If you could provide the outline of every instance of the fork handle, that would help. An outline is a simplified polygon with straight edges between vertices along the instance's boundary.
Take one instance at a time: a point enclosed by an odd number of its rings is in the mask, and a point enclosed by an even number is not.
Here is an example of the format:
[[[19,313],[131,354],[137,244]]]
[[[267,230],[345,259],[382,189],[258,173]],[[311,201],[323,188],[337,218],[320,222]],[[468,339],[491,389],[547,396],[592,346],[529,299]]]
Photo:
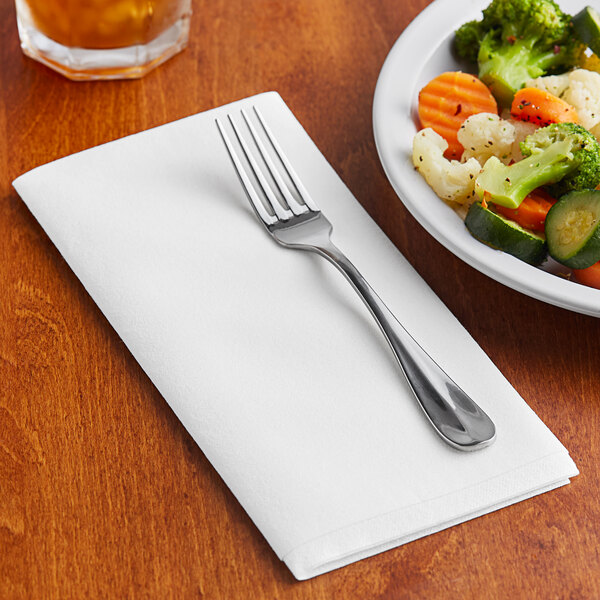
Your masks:
[[[495,438],[495,426],[488,416],[442,369],[413,338],[399,322],[352,263],[332,242],[325,245],[313,246],[315,251],[327,259],[339,269],[352,285],[364,302],[375,319],[392,349],[420,405],[431,423],[442,439],[455,448],[466,451],[476,450],[491,444]]]

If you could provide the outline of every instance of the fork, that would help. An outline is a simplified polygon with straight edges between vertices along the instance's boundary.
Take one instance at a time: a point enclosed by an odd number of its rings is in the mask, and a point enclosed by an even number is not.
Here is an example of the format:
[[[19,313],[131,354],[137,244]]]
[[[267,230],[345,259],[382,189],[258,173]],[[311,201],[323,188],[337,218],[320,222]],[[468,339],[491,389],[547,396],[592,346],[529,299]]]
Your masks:
[[[217,118],[216,123],[238,176],[256,214],[276,242],[286,247],[315,252],[328,260],[339,269],[362,299],[375,319],[389,344],[418,402],[436,431],[446,443],[459,450],[470,451],[488,446],[494,441],[496,433],[494,424],[485,412],[455,383],[404,328],[346,256],[331,241],[332,225],[315,203],[299,178],[257,107],[253,107],[256,117],[252,120],[243,108],[241,114],[248,130],[244,136],[240,127],[229,113],[228,118],[242,152],[236,149],[222,122]],[[252,138],[254,148],[252,152],[246,137]]]

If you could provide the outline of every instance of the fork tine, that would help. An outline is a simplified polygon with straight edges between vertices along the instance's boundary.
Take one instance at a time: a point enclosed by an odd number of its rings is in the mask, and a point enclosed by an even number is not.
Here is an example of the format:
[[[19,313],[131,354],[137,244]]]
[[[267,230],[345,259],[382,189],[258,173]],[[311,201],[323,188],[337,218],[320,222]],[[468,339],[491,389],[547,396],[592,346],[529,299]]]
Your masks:
[[[287,185],[284,181],[278,169],[266,149],[253,124],[250,120],[245,110],[241,109],[242,115],[245,121],[257,147],[269,171],[281,193],[285,199],[290,209],[296,216],[308,212],[309,208],[305,205],[301,204],[295,199]]]
[[[277,153],[288,174],[298,191],[302,199],[311,211],[320,212],[320,210],[302,183],[299,177],[268,126],[258,108],[254,106],[254,110],[270,142]]]
[[[293,214],[290,210],[283,207],[273,192],[262,171],[237,126],[231,115],[227,115],[238,140],[254,174],[258,181],[270,206],[279,220],[286,221],[293,217]]]
[[[266,225],[272,225],[279,220],[275,217],[268,213],[247,174],[236,152],[233,147],[233,145],[220,120],[217,117],[215,120],[233,164],[244,189],[255,211],[260,219]]]

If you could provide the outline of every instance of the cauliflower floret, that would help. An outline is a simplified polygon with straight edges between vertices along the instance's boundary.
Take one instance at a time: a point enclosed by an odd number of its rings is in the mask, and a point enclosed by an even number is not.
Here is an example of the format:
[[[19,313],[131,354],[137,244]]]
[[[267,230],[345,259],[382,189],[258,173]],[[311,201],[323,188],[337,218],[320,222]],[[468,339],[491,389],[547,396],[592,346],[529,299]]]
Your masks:
[[[509,122],[492,113],[478,113],[467,118],[460,127],[457,137],[464,148],[462,163],[474,157],[482,165],[492,156],[496,156],[506,164],[510,163],[512,147],[515,136],[514,126]]]
[[[600,73],[589,71],[582,69],[577,69],[569,73],[569,86],[563,95],[563,99],[576,108],[579,119],[579,123],[588,130],[593,128],[600,120]]]
[[[427,128],[418,132],[413,139],[413,164],[440,198],[461,204],[470,203],[475,199],[474,186],[475,178],[481,169],[481,165],[475,158],[471,158],[464,163],[454,160],[450,161],[442,155],[449,145],[444,139],[431,128]]]
[[[545,76],[527,80],[524,87],[532,87],[544,90],[558,97],[562,97],[562,95],[569,86],[569,73],[563,73],[565,74]]]

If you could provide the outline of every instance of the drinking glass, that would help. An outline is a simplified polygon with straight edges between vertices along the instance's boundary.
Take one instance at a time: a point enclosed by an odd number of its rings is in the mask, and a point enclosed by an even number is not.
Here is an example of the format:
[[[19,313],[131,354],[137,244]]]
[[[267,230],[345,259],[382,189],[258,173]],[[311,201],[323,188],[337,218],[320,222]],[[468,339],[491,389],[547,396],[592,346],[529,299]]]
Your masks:
[[[17,20],[22,49],[25,54],[43,63],[71,79],[81,80],[139,78],[187,46],[191,10],[190,0],[16,0]]]

